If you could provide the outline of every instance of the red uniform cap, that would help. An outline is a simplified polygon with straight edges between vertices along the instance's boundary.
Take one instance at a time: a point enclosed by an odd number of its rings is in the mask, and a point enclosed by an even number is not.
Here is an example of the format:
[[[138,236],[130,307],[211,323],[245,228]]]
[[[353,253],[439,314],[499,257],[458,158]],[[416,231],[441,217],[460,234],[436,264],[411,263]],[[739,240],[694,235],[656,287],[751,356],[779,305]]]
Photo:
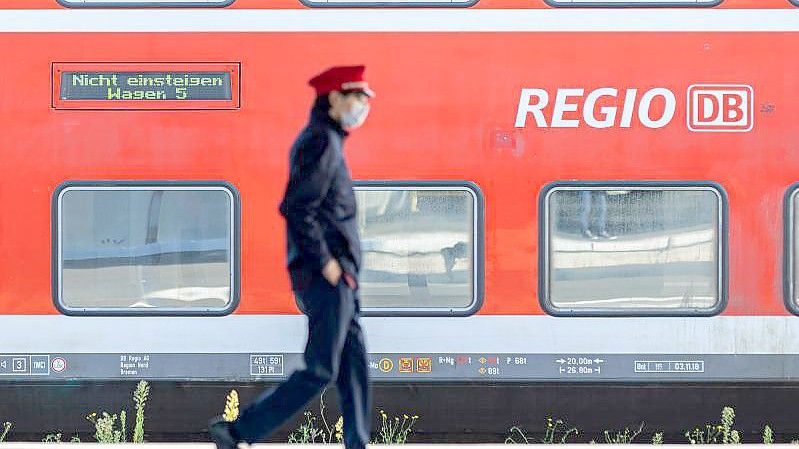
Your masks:
[[[330,93],[332,91],[361,91],[372,98],[376,94],[369,88],[368,84],[364,79],[365,66],[361,65],[359,66],[342,66],[332,67],[314,77],[308,82],[316,91],[317,95],[322,95]]]

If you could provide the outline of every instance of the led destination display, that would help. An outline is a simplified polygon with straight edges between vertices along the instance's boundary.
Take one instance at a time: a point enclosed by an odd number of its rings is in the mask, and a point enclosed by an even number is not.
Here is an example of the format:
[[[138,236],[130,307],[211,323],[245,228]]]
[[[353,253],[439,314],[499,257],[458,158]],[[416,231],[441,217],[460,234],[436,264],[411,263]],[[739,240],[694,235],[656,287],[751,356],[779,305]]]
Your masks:
[[[232,96],[231,78],[229,72],[61,72],[60,100],[230,100]]]
[[[93,62],[89,63],[53,62],[52,67],[52,106],[56,109],[85,109],[104,110],[127,109],[154,110],[199,109],[239,109],[240,64],[236,62],[194,63],[171,63]]]

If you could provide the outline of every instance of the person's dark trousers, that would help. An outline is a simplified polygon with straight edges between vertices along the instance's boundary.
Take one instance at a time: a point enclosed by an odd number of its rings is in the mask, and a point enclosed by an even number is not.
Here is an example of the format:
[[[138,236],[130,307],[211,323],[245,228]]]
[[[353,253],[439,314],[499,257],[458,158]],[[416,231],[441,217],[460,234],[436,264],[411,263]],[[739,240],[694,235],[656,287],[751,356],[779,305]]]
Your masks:
[[[252,444],[265,438],[314,398],[329,383],[335,379],[340,399],[344,423],[344,444],[347,449],[363,449],[368,443],[371,424],[370,410],[371,406],[368,379],[368,363],[363,333],[359,323],[359,307],[357,295],[342,279],[337,286],[333,286],[320,276],[316,276],[310,283],[307,289],[298,295],[304,312],[308,317],[308,328],[309,334],[304,356],[306,367],[293,373],[286,381],[271,391],[266,392],[241,412],[240,416],[233,424],[233,429],[241,440]]]

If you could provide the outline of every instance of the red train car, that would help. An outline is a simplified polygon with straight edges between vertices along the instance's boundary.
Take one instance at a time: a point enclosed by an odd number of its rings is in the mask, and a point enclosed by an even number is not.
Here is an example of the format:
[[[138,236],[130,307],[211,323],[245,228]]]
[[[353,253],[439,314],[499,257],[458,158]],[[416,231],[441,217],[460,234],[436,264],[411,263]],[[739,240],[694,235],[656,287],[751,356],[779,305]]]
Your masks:
[[[362,295],[373,377],[384,400],[415,407],[401,387],[421,388],[466,414],[459,387],[505,399],[526,388],[595,388],[593,392],[643,384],[675,388],[733,383],[790,385],[799,374],[799,332],[796,254],[797,115],[799,8],[787,0],[611,0],[347,1],[304,0],[168,1],[6,0],[0,10],[0,123],[0,205],[0,380],[19,397],[29,384],[96,386],[127,379],[246,384],[279,380],[300,364],[305,322],[294,301],[285,271],[283,222],[276,207],[285,185],[288,147],[306,120],[313,97],[304,80],[331,64],[364,63],[377,94],[368,124],[353,134],[346,148],[357,190],[365,262]],[[496,423],[520,411],[497,404],[486,406]]]

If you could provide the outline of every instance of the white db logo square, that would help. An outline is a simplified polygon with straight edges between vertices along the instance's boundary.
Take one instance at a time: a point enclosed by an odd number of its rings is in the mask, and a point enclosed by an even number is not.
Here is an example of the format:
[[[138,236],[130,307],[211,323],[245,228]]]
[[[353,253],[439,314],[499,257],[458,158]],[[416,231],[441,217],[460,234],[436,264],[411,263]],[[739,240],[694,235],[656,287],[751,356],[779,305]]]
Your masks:
[[[748,85],[725,85],[721,84],[713,85],[709,84],[703,85],[698,84],[689,86],[687,93],[687,126],[691,131],[700,132],[744,132],[749,131],[753,128],[754,110],[754,95],[753,88]]]

